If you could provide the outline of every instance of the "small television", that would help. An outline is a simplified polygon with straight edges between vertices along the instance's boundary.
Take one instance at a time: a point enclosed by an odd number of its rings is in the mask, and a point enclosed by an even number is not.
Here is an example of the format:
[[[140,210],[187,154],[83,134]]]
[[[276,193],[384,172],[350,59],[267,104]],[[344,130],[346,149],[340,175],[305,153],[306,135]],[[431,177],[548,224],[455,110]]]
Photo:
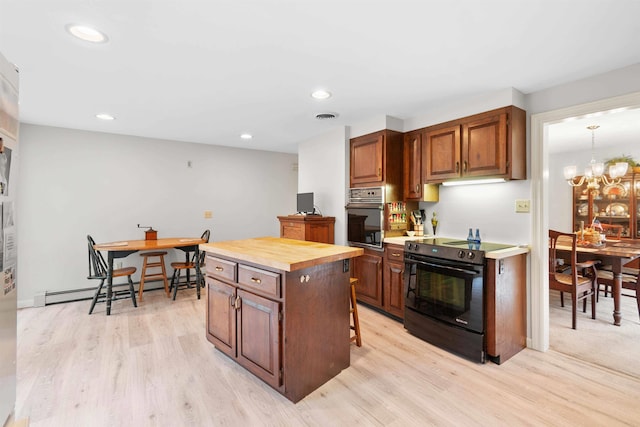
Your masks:
[[[315,214],[313,193],[297,193],[297,212],[301,214]]]

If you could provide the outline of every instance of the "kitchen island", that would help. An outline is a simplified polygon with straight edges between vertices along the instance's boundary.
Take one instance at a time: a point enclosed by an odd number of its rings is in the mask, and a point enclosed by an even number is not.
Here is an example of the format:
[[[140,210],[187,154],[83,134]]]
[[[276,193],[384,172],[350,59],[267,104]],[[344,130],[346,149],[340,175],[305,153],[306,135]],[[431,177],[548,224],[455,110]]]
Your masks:
[[[205,264],[207,293],[206,337],[214,346],[292,401],[297,402],[350,365],[349,277],[350,259],[361,255],[363,250],[358,248],[272,237],[257,238],[201,244],[199,249],[206,252]]]

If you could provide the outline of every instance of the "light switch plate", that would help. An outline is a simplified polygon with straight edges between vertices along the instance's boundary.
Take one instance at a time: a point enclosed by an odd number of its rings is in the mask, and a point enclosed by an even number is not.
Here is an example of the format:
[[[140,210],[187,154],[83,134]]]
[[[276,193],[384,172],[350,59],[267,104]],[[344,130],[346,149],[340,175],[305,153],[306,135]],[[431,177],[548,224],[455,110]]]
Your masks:
[[[518,213],[529,213],[530,211],[530,200],[526,199],[516,199],[515,204],[515,212]]]

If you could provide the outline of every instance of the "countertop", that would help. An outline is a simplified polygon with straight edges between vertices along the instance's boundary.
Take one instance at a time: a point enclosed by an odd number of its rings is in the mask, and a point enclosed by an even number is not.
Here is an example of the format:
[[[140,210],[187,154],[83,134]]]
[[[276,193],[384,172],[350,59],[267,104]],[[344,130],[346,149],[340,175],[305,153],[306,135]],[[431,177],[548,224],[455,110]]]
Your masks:
[[[198,248],[214,255],[229,257],[289,272],[298,270],[330,262],[338,261],[359,256],[365,252],[362,248],[351,247],[274,237],[260,237],[248,239],[217,242],[200,244]]]
[[[507,258],[513,256],[530,252],[529,246],[525,245],[515,245],[512,247],[508,248],[489,252],[485,252],[485,257],[492,259],[500,259]],[[423,236],[404,236],[390,237],[384,238],[383,243],[388,244],[404,245],[406,241],[422,239],[423,238],[431,238],[435,236],[431,235],[425,235]]]

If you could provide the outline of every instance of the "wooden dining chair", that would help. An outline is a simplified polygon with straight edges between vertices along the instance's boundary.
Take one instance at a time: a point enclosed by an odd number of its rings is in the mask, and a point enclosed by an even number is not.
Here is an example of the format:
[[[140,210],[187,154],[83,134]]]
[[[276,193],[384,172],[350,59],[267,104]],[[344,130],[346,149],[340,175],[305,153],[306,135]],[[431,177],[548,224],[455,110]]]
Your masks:
[[[640,317],[640,259],[637,259],[622,267],[622,289],[631,290],[632,294],[624,293],[621,295],[635,297],[639,315]],[[604,291],[604,296],[607,297],[612,290],[614,279],[613,272],[607,268],[605,269],[598,269],[598,287],[602,286],[600,290]]]
[[[101,253],[94,248],[95,242],[91,236],[87,234],[89,261],[89,274],[88,279],[96,280],[100,280],[99,284],[92,300],[89,312],[91,315],[97,302],[107,302],[107,291],[102,289],[107,278],[108,271],[108,267]],[[137,307],[135,292],[131,276],[136,272],[136,267],[125,267],[118,269],[114,269],[112,273],[112,278],[123,277],[127,276],[128,286],[128,290],[124,289],[120,289],[122,284],[116,285],[112,285],[112,294],[111,301],[130,297],[133,303],[134,307]],[[108,305],[107,315],[110,315],[110,309]]]
[[[192,245],[187,247],[181,247],[177,248],[185,253],[185,262],[172,262],[171,265],[173,272],[170,284],[169,289],[173,291],[173,300],[176,299],[178,287],[186,287],[191,288],[193,284],[200,287],[204,287],[204,280],[201,276],[199,283],[191,281],[191,274],[197,277],[195,269],[198,261],[200,268],[203,268],[204,258],[205,254],[203,250],[199,253],[199,257],[196,261],[196,254],[195,249]],[[208,243],[210,238],[210,230],[206,229],[201,236],[205,243]],[[185,273],[185,278],[183,281],[181,278],[183,270]],[[200,298],[200,293],[198,289],[198,298]]]
[[[583,300],[583,312],[586,312],[586,303],[589,296],[591,297],[592,319],[596,319],[596,301],[597,289],[596,280],[597,276],[596,261],[584,261],[580,263],[577,262],[577,235],[574,233],[565,233],[553,230],[549,230],[549,288],[560,292],[561,306],[564,307],[564,300],[563,295],[565,292],[571,294],[572,306],[572,329],[576,329],[577,317],[577,305],[579,301]],[[558,254],[557,244],[559,239],[571,246],[571,251],[569,257],[569,268],[564,272],[558,272],[556,269]]]
[[[607,239],[620,240],[622,236],[623,226],[619,224],[611,224],[601,223],[602,230],[605,235]]]

